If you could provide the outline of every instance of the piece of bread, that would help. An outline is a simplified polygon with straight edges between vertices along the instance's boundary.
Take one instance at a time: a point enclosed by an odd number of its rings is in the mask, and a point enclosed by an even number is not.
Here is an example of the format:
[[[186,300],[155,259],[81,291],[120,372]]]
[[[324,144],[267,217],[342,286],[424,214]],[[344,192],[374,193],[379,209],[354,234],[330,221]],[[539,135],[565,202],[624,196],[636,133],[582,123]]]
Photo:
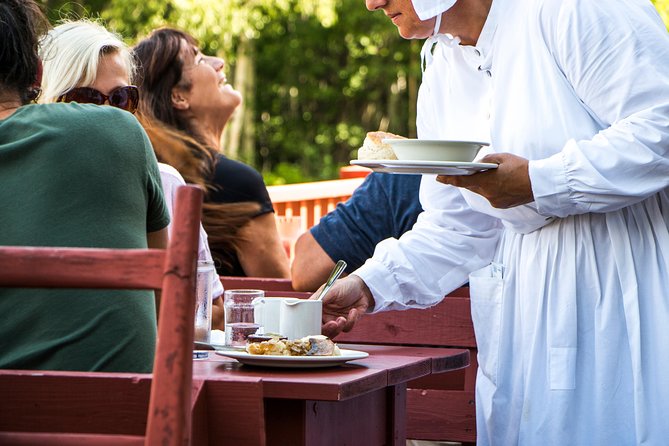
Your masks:
[[[390,138],[403,139],[405,138],[391,133],[379,131],[369,132],[364,140],[363,145],[358,151],[358,160],[377,160],[381,159],[388,160],[396,160],[397,158],[391,146],[382,142],[383,139]]]

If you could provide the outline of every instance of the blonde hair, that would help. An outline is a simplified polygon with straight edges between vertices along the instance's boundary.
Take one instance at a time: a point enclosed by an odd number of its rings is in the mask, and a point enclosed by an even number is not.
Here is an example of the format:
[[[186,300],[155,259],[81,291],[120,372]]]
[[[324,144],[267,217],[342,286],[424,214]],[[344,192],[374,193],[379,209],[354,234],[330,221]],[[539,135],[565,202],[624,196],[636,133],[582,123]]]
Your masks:
[[[95,82],[99,62],[102,56],[115,53],[120,54],[125,64],[131,84],[136,70],[134,59],[128,47],[117,34],[111,32],[98,23],[88,20],[77,20],[63,23],[50,31],[42,40],[40,46],[40,57],[43,63],[42,93],[38,102],[44,103],[55,102],[58,97],[76,87],[88,86]]]

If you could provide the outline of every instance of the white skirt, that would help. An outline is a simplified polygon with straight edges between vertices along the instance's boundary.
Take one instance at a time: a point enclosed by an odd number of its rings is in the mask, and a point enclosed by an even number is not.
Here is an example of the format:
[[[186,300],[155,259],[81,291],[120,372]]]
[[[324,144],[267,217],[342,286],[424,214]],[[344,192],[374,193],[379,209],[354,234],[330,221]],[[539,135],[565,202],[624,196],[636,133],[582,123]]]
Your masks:
[[[538,230],[524,235],[508,230],[503,235],[493,264],[470,275],[472,315],[477,339],[479,366],[477,378],[477,425],[479,445],[669,445],[669,259],[669,195],[664,191],[648,199],[619,211],[603,214],[587,214],[558,219]]]

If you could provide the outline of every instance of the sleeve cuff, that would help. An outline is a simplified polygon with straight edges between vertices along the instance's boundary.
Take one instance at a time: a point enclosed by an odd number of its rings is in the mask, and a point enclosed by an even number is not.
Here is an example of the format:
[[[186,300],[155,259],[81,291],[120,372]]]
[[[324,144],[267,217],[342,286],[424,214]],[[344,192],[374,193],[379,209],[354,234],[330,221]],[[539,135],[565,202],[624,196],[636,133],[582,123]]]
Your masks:
[[[392,278],[392,273],[386,269],[384,265],[372,259],[368,259],[363,265],[352,273],[361,278],[365,283],[371,292],[375,303],[374,309],[369,313],[375,313],[394,309],[399,304],[392,297],[400,294],[399,287]]]
[[[540,160],[533,160],[529,161],[528,170],[535,202],[538,211],[541,215],[563,217],[571,214],[572,204],[570,200],[570,190],[568,186],[566,163],[562,151],[550,157]]]

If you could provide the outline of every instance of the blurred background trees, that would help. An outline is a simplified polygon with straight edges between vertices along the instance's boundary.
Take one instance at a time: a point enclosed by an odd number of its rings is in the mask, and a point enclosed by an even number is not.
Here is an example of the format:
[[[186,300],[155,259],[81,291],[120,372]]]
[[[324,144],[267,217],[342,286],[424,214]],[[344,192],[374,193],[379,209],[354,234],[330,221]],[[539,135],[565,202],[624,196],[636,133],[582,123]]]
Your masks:
[[[268,185],[337,178],[339,168],[353,159],[367,132],[380,129],[407,136],[415,136],[415,104],[420,77],[419,54],[422,42],[402,40],[391,22],[381,13],[368,13],[362,0],[42,0],[54,24],[62,18],[99,17],[109,29],[116,31],[131,45],[156,27],[167,25],[186,30],[198,39],[205,53],[218,55],[226,60],[228,80],[243,94],[244,101],[226,129],[223,145],[226,155],[249,163],[262,172]],[[669,24],[669,0],[653,0],[665,23]]]

